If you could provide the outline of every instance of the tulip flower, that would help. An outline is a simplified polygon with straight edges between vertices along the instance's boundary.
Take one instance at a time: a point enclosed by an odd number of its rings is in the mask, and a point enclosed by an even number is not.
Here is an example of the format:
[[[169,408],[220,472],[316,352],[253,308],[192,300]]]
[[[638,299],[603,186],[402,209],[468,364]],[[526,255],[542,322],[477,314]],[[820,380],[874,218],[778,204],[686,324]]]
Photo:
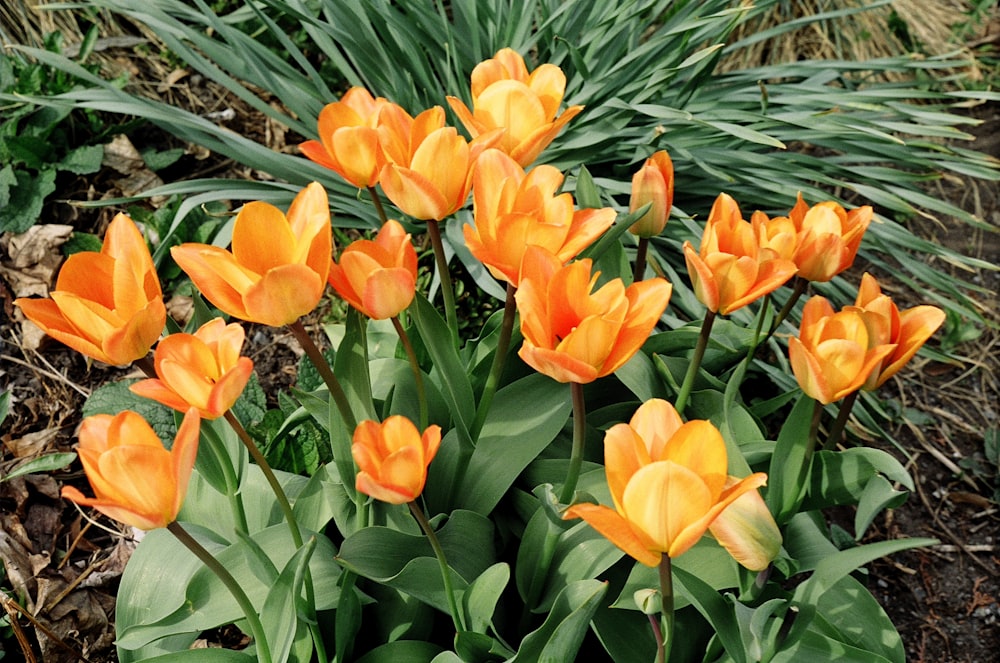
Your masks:
[[[703,234],[699,251],[695,251],[690,242],[685,242],[683,248],[688,269],[696,296],[713,313],[728,314],[777,289],[796,273],[795,262],[781,258],[772,250],[758,246],[751,224],[743,219],[737,204],[731,197],[723,193],[718,196],[710,212]]]
[[[660,150],[647,159],[642,166],[633,176],[629,208],[631,213],[649,203],[651,207],[628,229],[634,234],[645,239],[661,234],[666,225],[672,205],[674,190],[674,178],[672,161],[666,151]]]
[[[410,236],[396,220],[389,220],[380,229],[374,240],[363,239],[352,242],[341,254],[340,263],[331,265],[328,281],[337,293],[352,306],[370,318],[380,320],[394,317],[409,306],[415,294],[417,270],[417,256]]]
[[[655,278],[634,283],[626,288],[621,279],[613,279],[594,292],[599,273],[591,275],[592,261],[586,258],[563,266],[559,259],[543,249],[531,245],[525,253],[521,283],[515,296],[524,340],[518,355],[536,370],[560,382],[589,383],[620,368],[645,342],[667,305],[672,291],[672,285],[664,279]]]
[[[567,262],[592,243],[613,224],[616,214],[612,208],[575,210],[571,193],[557,193],[564,179],[563,174],[552,166],[539,165],[526,174],[519,164],[500,150],[491,147],[478,158],[473,180],[474,226],[465,225],[463,229],[467,246],[472,254],[484,264],[497,279],[508,282],[516,287],[520,283],[521,265],[526,248],[531,245],[542,247],[557,256],[561,262]]]
[[[787,217],[776,217],[770,220],[762,212],[755,213],[751,220],[761,246],[772,250],[781,257],[793,261],[798,268],[798,276],[808,281],[826,282],[849,267],[853,262],[864,234],[872,219],[873,211],[871,206],[864,206],[848,211],[834,201],[825,201],[810,207],[804,201],[800,192],[794,206]]]
[[[45,299],[20,298],[15,301],[26,317],[55,339],[91,358],[112,365],[123,365],[144,357],[160,335],[166,322],[166,312],[156,271],[144,239],[132,220],[124,214],[117,214],[109,226],[100,252],[82,252],[71,255],[60,269],[55,290]]]
[[[382,424],[371,420],[362,421],[353,433],[352,455],[359,469],[356,479],[356,490],[382,501],[393,504],[403,504],[414,501],[423,490],[426,480],[428,466],[440,446],[441,432],[439,425],[431,425],[421,434],[410,420],[400,415],[389,416]]]
[[[877,280],[869,274],[864,273],[855,306],[862,310],[868,327],[870,345],[892,344],[896,347],[871,373],[861,389],[874,391],[903,367],[943,323],[946,314],[936,306],[922,305],[901,312],[889,296],[883,294]]]
[[[473,138],[497,129],[503,129],[504,133],[498,147],[523,167],[530,165],[569,121],[583,110],[583,106],[571,106],[556,118],[565,91],[566,81],[564,73],[555,65],[543,64],[529,74],[522,56],[508,47],[497,52],[494,58],[482,62],[473,69],[471,80],[472,111],[457,97],[447,97],[450,106]]]
[[[146,530],[164,527],[175,521],[184,499],[198,448],[200,419],[197,410],[193,408],[186,412],[171,449],[167,450],[148,423],[138,413],[126,411],[114,416],[103,414],[94,415],[84,419],[79,432],[78,453],[95,496],[89,499],[73,486],[63,486],[61,496],[82,506],[89,506],[122,523]]]
[[[183,412],[192,407],[197,409],[203,419],[217,419],[232,407],[244,389],[253,371],[252,359],[239,355],[246,336],[243,328],[239,323],[226,324],[222,318],[217,318],[201,326],[194,334],[180,333],[169,335],[158,343],[154,355],[154,366],[158,379],[145,379],[131,385],[130,390],[138,395],[155,400],[168,407]]]
[[[452,127],[446,127],[443,108],[436,106],[412,118],[401,108],[390,103],[380,113],[379,133],[381,145],[387,161],[380,173],[379,180],[385,194],[397,207],[415,219],[439,221],[453,213],[464,205],[471,187],[473,166],[480,153],[499,138],[499,132],[486,134],[469,143]]]
[[[378,181],[378,176],[385,160],[379,141],[377,127],[379,112],[389,102],[382,97],[374,98],[364,87],[352,87],[339,101],[328,104],[321,110],[318,119],[318,132],[320,139],[307,141],[300,145],[300,149],[307,158],[336,172],[347,181],[359,188],[373,187]]]
[[[826,298],[817,295],[808,300],[803,309],[799,337],[789,339],[789,356],[794,375],[805,394],[825,405],[847,396],[863,386],[871,374],[898,347],[893,343],[884,343],[870,334],[863,311],[853,306],[836,313]]]
[[[289,324],[313,310],[319,302],[326,284],[332,248],[332,235],[327,194],[319,183],[311,183],[296,196],[286,215],[274,206],[264,202],[252,202],[245,205],[235,219],[231,251],[204,244],[186,243],[171,249],[172,256],[206,298],[223,312],[242,319],[272,326]]]
[[[621,423],[610,428],[605,434],[605,466],[614,508],[590,503],[574,504],[565,513],[563,519],[582,518],[618,547],[641,563],[651,566],[659,565],[662,554],[674,559],[692,547],[724,512],[740,499],[766,483],[766,475],[758,472],[742,479],[728,476],[726,445],[718,429],[708,421],[695,420],[684,423],[672,405],[660,399],[651,399],[639,407],[628,424]],[[724,527],[712,532],[740,563],[754,570],[764,569],[777,553],[780,543],[780,534],[769,515],[754,508],[755,501],[743,503],[755,516],[743,522],[751,525]],[[759,534],[753,525],[762,525]]]

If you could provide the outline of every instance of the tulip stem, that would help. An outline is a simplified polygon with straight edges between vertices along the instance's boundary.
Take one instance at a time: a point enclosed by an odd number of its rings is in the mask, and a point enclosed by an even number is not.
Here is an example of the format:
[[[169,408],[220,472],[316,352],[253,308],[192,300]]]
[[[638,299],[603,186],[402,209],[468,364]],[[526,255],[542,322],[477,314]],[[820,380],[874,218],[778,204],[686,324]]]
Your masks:
[[[847,395],[842,401],[836,419],[821,450],[828,451],[834,449],[840,441],[844,431],[852,409],[861,391],[857,390]]]
[[[345,393],[329,364],[304,327],[300,319],[288,325],[288,327],[299,342],[306,354],[312,362],[324,381],[341,415],[348,430],[352,432],[357,427],[357,422]]]
[[[573,382],[571,386],[573,413],[573,437],[569,467],[567,471],[567,476],[560,493],[560,503],[569,504],[573,498],[580,475],[585,446],[586,430],[586,415],[585,402],[582,384]]]
[[[445,254],[438,220],[431,219],[427,221],[428,234],[431,240],[441,287],[447,325],[452,335],[454,344],[458,347],[458,327],[454,293],[447,258]]]
[[[408,505],[412,514],[426,535],[437,557],[453,622],[457,632],[463,632],[467,630],[464,619],[464,614],[459,610],[452,585],[450,571],[443,549],[430,523],[423,512],[415,501],[410,501]]]
[[[258,663],[271,663],[272,659],[263,627],[258,614],[250,600],[237,581],[220,562],[189,534],[178,522],[174,521],[167,525],[167,529],[183,544],[192,552],[215,574],[231,593],[243,612],[248,624],[253,638],[256,644]]]
[[[659,566],[659,577],[662,606],[661,610],[662,622],[662,648],[658,653],[658,661],[664,663],[669,660],[673,642],[674,622],[674,598],[671,563],[671,558],[666,554],[662,554]]]
[[[684,418],[684,410],[688,400],[709,340],[716,313],[712,311],[707,311],[704,319],[691,361],[689,365],[675,403],[675,409],[680,416]]]
[[[227,410],[224,415],[227,421],[241,440],[255,462],[262,471],[278,502],[287,524],[294,544],[297,549],[302,547],[303,543],[302,535],[291,505],[286,494],[268,462],[246,430],[231,410]],[[310,625],[311,634],[320,660],[326,660],[324,642],[315,619],[315,607],[316,603],[313,583],[310,570],[308,565],[305,570],[304,581],[306,596],[306,609],[312,618]]]
[[[426,429],[428,425],[428,407],[425,388],[422,377],[422,372],[413,346],[405,330],[397,316],[393,316],[391,320],[407,355],[414,377],[419,406],[420,428],[421,432]]]
[[[382,223],[385,224],[388,220],[379,196],[377,191],[374,186],[369,186],[367,189]]]
[[[508,282],[506,293],[506,298],[501,326],[491,368],[478,406],[470,434],[473,441],[477,442],[501,378],[506,361],[506,357],[511,341],[516,314],[516,304],[515,299],[516,287]]]
[[[637,252],[634,267],[633,282],[638,282],[644,279],[644,277],[647,261],[647,257],[649,242],[649,238],[641,236],[638,240]]]
[[[774,320],[766,336],[758,345],[766,343],[774,334],[782,323],[790,314],[795,305],[808,288],[809,280],[800,277],[796,277],[792,293],[787,301]]]

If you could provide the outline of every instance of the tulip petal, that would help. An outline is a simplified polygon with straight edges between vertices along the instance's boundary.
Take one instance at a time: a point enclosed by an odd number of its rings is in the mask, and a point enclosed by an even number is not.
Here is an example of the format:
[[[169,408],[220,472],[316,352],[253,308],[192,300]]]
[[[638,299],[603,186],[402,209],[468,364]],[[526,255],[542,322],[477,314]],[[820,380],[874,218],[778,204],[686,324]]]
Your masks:
[[[710,422],[703,420],[694,420],[683,424],[669,440],[657,460],[667,460],[689,469],[700,477],[707,487],[713,503],[721,495],[727,479],[727,455],[725,443],[719,430]]]
[[[661,560],[661,554],[650,549],[650,542],[633,530],[628,521],[615,511],[605,506],[586,503],[581,503],[570,506],[563,515],[563,519],[581,518],[610,541],[626,553],[638,561],[650,567],[657,567]]]
[[[388,163],[381,172],[379,180],[385,194],[393,203],[407,214],[419,220],[441,220],[450,213],[448,203],[441,192],[436,189],[431,181],[424,176],[409,169]]]
[[[689,469],[669,461],[658,461],[642,467],[635,473],[625,489],[622,501],[624,517],[630,522],[633,528],[644,533],[661,551],[666,552],[672,557],[677,557],[697,541],[707,528],[707,522],[701,532],[695,532],[691,525],[700,521],[712,506],[713,502],[709,489],[701,478]]]
[[[322,296],[325,279],[320,279],[316,272],[304,265],[288,264],[273,268],[265,274],[261,280],[246,292],[244,299],[248,320],[272,326],[280,326],[291,323],[314,309]]]
[[[613,426],[606,431],[604,441],[605,472],[611,495],[616,509],[622,511],[622,496],[631,477],[642,467],[649,464],[652,460],[644,438],[628,424],[621,423]]]
[[[255,201],[246,204],[237,215],[233,229],[232,254],[235,261],[246,270],[261,275],[275,267],[295,262],[294,248],[296,241],[285,215],[277,207],[265,202]]]
[[[699,519],[691,523],[676,537],[668,553],[672,557],[677,557],[694,545],[721,513],[743,494],[760,487],[766,483],[766,475],[762,473],[756,473],[733,483],[725,489],[718,501]]]
[[[710,533],[729,553],[738,562],[750,571],[762,571],[778,556],[782,542],[782,535],[758,490],[750,490],[741,495],[719,514],[709,527]]]
[[[373,319],[380,320],[395,317],[409,306],[415,295],[416,282],[412,274],[404,268],[395,269],[380,269],[371,274],[365,286],[362,300],[366,314]]]

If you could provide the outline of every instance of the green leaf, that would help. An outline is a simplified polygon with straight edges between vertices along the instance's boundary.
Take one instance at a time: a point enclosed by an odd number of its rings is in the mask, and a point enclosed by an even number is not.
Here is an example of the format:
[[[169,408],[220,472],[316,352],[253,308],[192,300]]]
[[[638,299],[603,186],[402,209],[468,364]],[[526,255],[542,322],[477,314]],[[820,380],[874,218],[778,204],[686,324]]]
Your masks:
[[[741,638],[739,628],[733,607],[713,588],[697,576],[675,566],[672,570],[676,592],[685,596],[711,625],[729,656],[737,663],[745,663],[747,659]]]
[[[648,620],[638,619],[634,612],[602,606],[594,614],[591,626],[606,651],[616,663],[630,663],[636,661],[654,661],[656,653],[656,644]]]
[[[356,663],[426,663],[442,652],[442,648],[432,643],[414,640],[401,640],[390,642],[375,648],[356,660]]]
[[[351,307],[348,312],[345,333],[337,348],[333,369],[346,395],[352,411],[358,421],[377,418],[370,388],[371,381],[368,367],[367,344],[365,338],[366,317]]]
[[[317,540],[314,535],[304,543],[287,563],[266,597],[260,615],[269,649],[274,663],[285,663],[288,659],[297,632],[300,597],[307,567],[311,556],[316,548]]]
[[[768,473],[768,484],[765,495],[766,501],[779,526],[783,525],[797,511],[805,493],[806,480],[812,459],[812,453],[815,440],[810,440],[811,423],[816,405],[814,400],[802,394],[783,424],[772,457]]]
[[[0,478],[0,484],[15,477],[33,473],[39,473],[50,472],[62,469],[70,465],[76,459],[77,454],[73,452],[57,452],[43,455],[16,466]],[[0,410],[0,423],[6,413]],[[0,406],[6,405],[4,399],[0,399]],[[9,392],[2,395],[9,398]]]
[[[497,563],[486,570],[470,584],[463,596],[463,608],[468,618],[468,628],[477,633],[486,633],[492,624],[493,614],[500,599],[510,579],[510,566],[505,563]]]
[[[432,359],[434,366],[431,376],[439,387],[450,408],[452,417],[463,444],[471,444],[468,431],[475,413],[475,399],[465,366],[462,364],[445,321],[429,301],[418,292],[409,309],[420,338]]]
[[[190,649],[142,659],[143,663],[244,663],[248,661],[255,661],[256,657],[247,652],[216,648],[202,648],[198,649]]]
[[[484,514],[489,514],[528,464],[542,452],[562,429],[569,416],[571,405],[568,388],[541,374],[531,374],[499,390],[484,424],[483,429],[464,476],[450,479],[460,481],[456,497],[458,506]]]
[[[607,584],[594,580],[582,580],[570,584],[560,592],[541,627],[525,636],[516,655],[507,663],[534,663],[542,661],[565,661],[574,660],[589,626],[590,621],[597,610],[607,590]]]
[[[158,639],[174,635],[196,633],[239,620],[242,612],[223,584],[191,553],[165,529],[149,531],[134,553],[121,580],[116,618],[119,651],[136,650]],[[237,542],[227,546],[219,542],[211,531],[191,525],[184,526],[223,564],[239,583],[255,606],[263,606],[271,587],[257,578],[249,562],[246,544]],[[317,599],[317,610],[334,608],[338,602],[340,569],[334,561],[335,549],[326,537],[317,537],[317,553],[312,556],[309,565]],[[254,541],[267,552],[276,567],[285,568],[297,552],[288,534],[287,526],[283,523],[251,534]]]
[[[47,167],[38,170],[36,176],[26,172],[9,170],[12,166],[9,165],[0,171],[0,232],[23,233],[36,223],[41,214],[44,201],[56,188],[55,180],[56,174],[55,169]]]
[[[56,169],[62,171],[68,171],[74,174],[80,175],[93,173],[98,171],[101,167],[104,153],[103,147],[99,145],[93,145],[89,146],[83,146],[69,151],[60,161],[55,164]]]
[[[125,410],[131,410],[141,415],[150,425],[167,448],[171,447],[177,430],[174,411],[155,401],[138,396],[129,390],[129,386],[138,380],[120,380],[102,385],[93,391],[83,404],[82,416],[87,417],[97,414],[105,414],[116,415]]]

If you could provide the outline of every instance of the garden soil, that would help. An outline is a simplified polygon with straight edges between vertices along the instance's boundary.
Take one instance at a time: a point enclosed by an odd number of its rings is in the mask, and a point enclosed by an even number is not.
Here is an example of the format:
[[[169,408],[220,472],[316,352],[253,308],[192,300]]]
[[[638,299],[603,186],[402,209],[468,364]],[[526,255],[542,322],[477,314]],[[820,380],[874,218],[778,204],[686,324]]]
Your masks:
[[[917,486],[904,504],[880,517],[863,537],[864,542],[913,537],[934,537],[940,544],[891,556],[867,566],[861,576],[900,630],[909,660],[918,663],[980,663],[1000,657],[1000,522],[996,450],[1000,411],[1000,301],[1000,272],[985,269],[971,274],[940,260],[933,267],[953,272],[982,286],[976,298],[993,328],[980,328],[954,351],[960,360],[945,363],[918,358],[884,392],[895,415],[889,429],[895,441],[884,441],[853,427],[850,441],[883,447],[906,465]],[[18,478],[0,484],[0,554],[7,570],[0,597],[18,636],[5,641],[9,649],[19,641],[47,663],[86,659],[95,663],[114,661],[113,610],[118,579],[136,543],[131,533],[107,519],[94,520],[58,496],[62,484],[86,485],[78,463],[67,470]],[[115,209],[88,209],[57,201],[49,205],[35,238],[4,237],[0,255],[0,385],[12,392],[12,411],[1,432],[0,477],[29,457],[72,450],[82,402],[94,388],[129,375],[126,371],[88,362],[80,355],[23,328],[11,302],[29,286],[39,295],[52,283],[68,228],[102,235]],[[251,327],[246,352],[255,360],[259,376],[273,381],[264,392],[291,385],[301,351],[292,338],[265,328]],[[182,99],[235,110],[226,127],[268,143],[274,149],[294,150],[294,140],[231,99],[219,96],[196,80],[187,80]],[[1000,235],[955,225],[945,219],[920,225],[919,234],[1000,266]],[[117,163],[93,175],[61,182],[62,200],[92,200],[118,196],[146,172]],[[948,177],[932,190],[1000,228],[1000,201],[996,185]],[[259,176],[190,146],[174,175],[251,178]],[[977,137],[972,146],[1000,158],[1000,105],[985,105],[968,110],[983,122],[971,130]],[[154,131],[131,135],[134,148],[170,146],[170,139]],[[884,283],[903,309],[920,303],[905,291]],[[852,533],[852,513],[832,512],[830,522]],[[210,639],[239,646],[232,633],[216,633]],[[8,649],[5,660],[21,660],[22,653]],[[172,301],[171,310],[181,317],[184,306]],[[987,454],[987,438],[992,435],[992,453]]]

